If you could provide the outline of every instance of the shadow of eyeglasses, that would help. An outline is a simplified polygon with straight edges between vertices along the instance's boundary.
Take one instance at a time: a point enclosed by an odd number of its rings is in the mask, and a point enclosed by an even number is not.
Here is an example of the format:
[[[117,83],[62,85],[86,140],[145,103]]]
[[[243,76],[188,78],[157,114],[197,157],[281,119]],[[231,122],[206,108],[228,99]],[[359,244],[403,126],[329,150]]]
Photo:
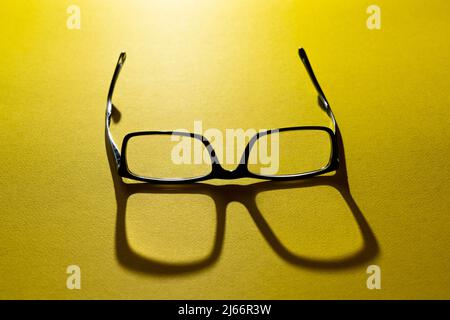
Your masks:
[[[282,258],[289,263],[298,266],[324,270],[341,269],[355,267],[373,259],[379,252],[379,246],[375,236],[369,225],[351,194],[347,176],[344,148],[339,128],[336,131],[340,156],[339,168],[333,176],[320,176],[298,181],[271,181],[259,182],[248,185],[214,185],[203,183],[198,183],[178,185],[156,185],[145,183],[126,183],[117,175],[113,156],[110,151],[107,138],[105,133],[105,146],[114,185],[117,207],[117,215],[115,241],[116,255],[120,265],[135,271],[162,275],[185,274],[198,271],[212,265],[218,260],[223,246],[225,230],[226,208],[229,203],[235,201],[244,205],[264,237],[274,251]],[[331,186],[339,192],[353,215],[362,236],[363,244],[360,249],[344,257],[333,259],[317,259],[301,256],[291,251],[281,242],[259,210],[256,201],[256,196],[261,192],[266,191],[313,187],[316,186]],[[197,194],[209,196],[214,201],[216,209],[216,227],[214,243],[210,252],[203,258],[198,260],[180,263],[176,263],[161,261],[144,256],[136,252],[130,245],[127,237],[126,226],[126,215],[127,203],[130,196],[137,193],[155,194]],[[119,115],[116,119],[120,119]]]

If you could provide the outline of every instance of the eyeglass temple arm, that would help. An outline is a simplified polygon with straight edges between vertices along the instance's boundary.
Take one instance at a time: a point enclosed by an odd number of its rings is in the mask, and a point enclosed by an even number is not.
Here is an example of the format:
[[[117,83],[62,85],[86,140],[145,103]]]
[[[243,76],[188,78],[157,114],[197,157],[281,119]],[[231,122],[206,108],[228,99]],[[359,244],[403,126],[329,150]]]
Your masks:
[[[336,126],[337,126],[336,122],[335,117],[329,104],[327,100],[315,75],[306,53],[303,48],[299,48],[298,52],[299,56],[303,63],[317,92],[318,94],[318,101],[319,105],[327,114],[331,120],[333,125],[333,131],[336,131]]]
[[[117,62],[115,70],[112,78],[109,90],[107,99],[106,116],[106,130],[107,136],[116,164],[117,168],[119,168],[121,159],[121,155],[116,143],[115,142],[110,131],[110,126],[113,109],[112,99],[115,86],[118,77],[122,67],[126,59],[126,52],[121,52]]]

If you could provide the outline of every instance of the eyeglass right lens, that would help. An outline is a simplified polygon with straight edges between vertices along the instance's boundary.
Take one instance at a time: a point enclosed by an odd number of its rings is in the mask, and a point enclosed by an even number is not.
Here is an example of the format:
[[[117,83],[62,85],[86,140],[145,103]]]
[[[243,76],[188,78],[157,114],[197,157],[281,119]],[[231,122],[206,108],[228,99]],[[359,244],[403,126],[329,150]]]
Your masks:
[[[126,156],[128,168],[132,173],[138,176],[157,179],[190,179],[204,176],[210,173],[212,169],[211,160],[207,149],[201,140],[190,136],[173,133],[174,134],[152,134],[133,136],[128,142],[126,152]]]

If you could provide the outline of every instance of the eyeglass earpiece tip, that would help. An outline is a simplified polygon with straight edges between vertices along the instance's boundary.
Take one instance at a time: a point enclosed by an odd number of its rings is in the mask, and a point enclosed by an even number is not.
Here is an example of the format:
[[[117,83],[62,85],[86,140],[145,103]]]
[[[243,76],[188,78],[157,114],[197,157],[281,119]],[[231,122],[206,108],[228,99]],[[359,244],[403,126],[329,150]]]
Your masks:
[[[123,50],[120,54],[119,59],[119,63],[121,63],[121,64],[125,62],[126,58],[126,52],[124,51]]]
[[[302,57],[306,56],[306,52],[305,52],[304,48],[300,47],[298,50],[298,53],[300,57]]]

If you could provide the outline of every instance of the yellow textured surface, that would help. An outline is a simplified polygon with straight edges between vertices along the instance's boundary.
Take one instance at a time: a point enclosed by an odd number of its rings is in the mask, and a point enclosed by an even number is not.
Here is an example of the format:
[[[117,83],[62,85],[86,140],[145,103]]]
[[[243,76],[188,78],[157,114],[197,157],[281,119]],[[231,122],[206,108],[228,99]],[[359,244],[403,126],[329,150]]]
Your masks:
[[[450,298],[449,136],[450,102],[448,91],[450,72],[450,1],[375,1],[382,11],[381,31],[366,29],[368,1],[258,1],[254,0],[184,1],[74,1],[81,9],[81,30],[66,29],[68,1],[3,1],[0,16],[0,153],[0,298],[274,298]],[[350,195],[329,183],[329,178],[284,187],[248,180],[232,182],[240,186],[224,186],[224,181],[212,181],[213,186],[200,186],[171,190],[141,187],[116,193],[105,148],[104,117],[107,90],[119,52],[127,51],[128,57],[113,98],[123,117],[111,127],[118,143],[127,132],[145,130],[192,129],[193,120],[202,120],[204,128],[270,128],[311,124],[316,108],[314,91],[296,54],[299,46],[305,48],[340,125],[345,145]],[[373,263],[381,267],[382,290],[366,289],[366,268]],[[66,289],[66,267],[72,264],[81,266],[81,290]]]

